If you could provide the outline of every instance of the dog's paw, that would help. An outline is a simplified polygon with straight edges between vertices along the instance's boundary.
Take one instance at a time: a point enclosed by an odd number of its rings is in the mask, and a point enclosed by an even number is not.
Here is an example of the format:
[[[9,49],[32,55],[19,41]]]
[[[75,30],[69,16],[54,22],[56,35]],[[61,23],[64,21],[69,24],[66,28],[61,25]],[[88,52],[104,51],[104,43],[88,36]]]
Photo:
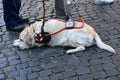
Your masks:
[[[19,45],[20,39],[15,39],[17,40],[14,40],[12,45],[15,47],[18,47]]]
[[[19,42],[20,42],[20,39],[17,39],[13,41],[14,43]]]
[[[76,53],[72,50],[69,50],[65,53],[69,54]]]
[[[17,47],[20,45],[16,42],[15,41],[12,45],[12,46]]]

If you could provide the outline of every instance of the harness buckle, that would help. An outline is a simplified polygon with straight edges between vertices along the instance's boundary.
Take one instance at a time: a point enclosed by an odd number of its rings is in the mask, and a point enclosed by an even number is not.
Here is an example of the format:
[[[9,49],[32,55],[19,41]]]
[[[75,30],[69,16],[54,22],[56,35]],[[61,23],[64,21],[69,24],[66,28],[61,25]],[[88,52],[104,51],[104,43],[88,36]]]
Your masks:
[[[65,29],[73,29],[75,25],[74,21],[70,19],[65,23]]]

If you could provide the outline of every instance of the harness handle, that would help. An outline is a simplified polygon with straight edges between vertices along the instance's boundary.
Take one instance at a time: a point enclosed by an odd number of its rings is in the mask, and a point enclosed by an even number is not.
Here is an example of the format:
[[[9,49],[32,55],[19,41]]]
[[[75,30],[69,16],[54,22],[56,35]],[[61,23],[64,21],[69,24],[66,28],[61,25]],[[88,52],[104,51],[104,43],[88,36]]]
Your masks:
[[[44,31],[45,19],[45,0],[42,0],[43,6],[43,21],[41,29],[41,33],[43,36],[45,32]]]
[[[73,20],[76,21],[82,21],[82,25],[80,26],[74,26],[74,29],[79,29],[84,27],[84,19],[82,18],[77,18]],[[48,36],[54,35],[66,29],[67,28],[63,28],[59,30],[52,33],[48,34]],[[67,21],[59,19],[55,18],[57,19],[53,18],[50,18],[53,19],[60,21],[65,22]]]

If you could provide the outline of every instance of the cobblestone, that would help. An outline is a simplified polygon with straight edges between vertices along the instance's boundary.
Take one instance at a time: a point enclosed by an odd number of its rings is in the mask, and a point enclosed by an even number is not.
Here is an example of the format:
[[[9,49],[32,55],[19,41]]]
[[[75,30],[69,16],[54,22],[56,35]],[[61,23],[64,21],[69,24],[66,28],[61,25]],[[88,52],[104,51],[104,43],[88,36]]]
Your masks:
[[[115,65],[111,63],[106,63],[108,64],[103,64],[103,68],[106,70],[110,70],[115,68],[116,66]]]
[[[102,65],[93,65],[95,66],[90,66],[91,71],[94,71],[92,72],[97,71],[102,71],[103,70]]]
[[[4,74],[0,74],[0,80],[4,79],[5,78]]]
[[[32,73],[32,70],[28,68],[25,68],[20,70],[20,75],[24,75]]]
[[[19,80],[27,80],[27,77],[24,75],[17,77],[14,79]]]
[[[106,80],[120,80],[115,77],[108,77],[110,78],[106,78]]]
[[[50,70],[44,70],[39,73],[40,77],[46,77],[52,74],[52,71]]]
[[[80,67],[76,70],[77,74],[77,75],[86,74],[90,73],[90,72],[89,68],[85,67]]]
[[[6,62],[8,60],[5,58],[0,58],[0,64]]]
[[[68,78],[63,79],[65,80],[78,80],[78,78],[76,77],[70,77]]]
[[[36,73],[30,73],[32,74],[28,74],[28,76],[27,76],[29,80],[31,79],[32,80],[38,77],[38,74]]]
[[[114,76],[119,74],[119,72],[117,70],[113,69],[109,70],[106,70],[107,75],[110,76]]]
[[[43,78],[39,77],[38,80],[50,80],[50,78],[49,77],[45,77]]]
[[[79,76],[79,80],[93,80],[93,79],[92,75],[88,74],[83,74],[85,75]]]
[[[53,71],[52,69],[53,73],[57,74],[58,73],[64,72],[64,68],[62,67],[56,67],[58,68],[54,68]]]
[[[7,66],[7,62],[2,63],[0,64],[0,68],[5,68],[3,67]]]
[[[6,73],[6,74],[8,78],[13,78],[17,76],[19,76],[20,72],[19,74],[19,71],[13,71],[9,73]]]
[[[19,49],[12,46],[13,40],[17,39],[19,35],[19,32],[10,32],[6,30],[6,27],[3,18],[3,7],[0,3],[0,80],[120,80],[120,1],[118,0],[114,0],[116,1],[112,4],[108,5],[96,5],[94,4],[94,0],[72,0],[72,4],[68,6],[68,11],[70,14],[72,18],[83,17],[85,20],[85,22],[92,26],[97,32],[101,37],[102,40],[106,43],[110,45],[115,49],[117,53],[116,55],[110,54],[110,53],[95,46],[89,47],[87,47],[85,51],[74,53],[76,54],[70,54],[72,55],[65,54],[66,48],[58,47],[50,47],[32,48],[28,50],[19,50]],[[23,18],[27,18],[29,19],[29,23],[19,26],[27,26],[36,21],[41,19],[43,15],[42,12],[43,12],[42,7],[42,0],[22,0],[21,11],[20,9],[20,14]],[[45,12],[46,19],[56,16],[55,15],[54,0],[45,0],[46,8],[46,14]],[[0,0],[1,3],[2,3],[2,0]]]
[[[57,73],[59,74],[55,74],[50,76],[51,80],[62,80],[63,78],[63,74],[61,73]]]
[[[23,69],[28,67],[28,64],[26,63],[21,63],[23,64],[19,64],[15,67],[18,69]]]
[[[76,73],[73,71],[67,71],[63,73],[64,77],[66,78],[76,76]]]
[[[103,80],[106,76],[107,78],[107,76],[104,71],[95,71],[97,72],[93,72],[93,75],[94,79],[98,79],[103,78]]]
[[[5,73],[8,73],[16,70],[15,67],[16,66],[10,66],[6,67],[3,69]]]
[[[34,66],[36,67],[32,67],[33,72],[39,72],[43,70],[44,69],[40,66]]]

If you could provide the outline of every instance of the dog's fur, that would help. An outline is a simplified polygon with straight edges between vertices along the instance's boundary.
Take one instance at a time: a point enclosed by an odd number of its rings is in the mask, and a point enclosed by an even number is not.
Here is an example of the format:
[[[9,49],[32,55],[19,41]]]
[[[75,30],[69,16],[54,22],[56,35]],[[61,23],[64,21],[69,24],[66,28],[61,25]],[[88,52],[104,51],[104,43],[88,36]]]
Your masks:
[[[85,50],[85,46],[87,47],[93,45],[93,44],[97,44],[98,47],[102,49],[104,49],[111,52],[112,53],[116,53],[114,49],[110,46],[102,42],[101,38],[99,36],[91,26],[85,23],[83,28],[79,29],[67,29],[57,34],[51,36],[51,40],[49,41],[47,45],[52,46],[66,46],[75,47],[75,49],[68,50],[67,53],[74,53],[76,52]],[[20,48],[21,49],[26,49],[36,46],[40,46],[38,47],[45,45],[42,43],[36,43],[35,40],[34,35],[35,37],[35,33],[40,33],[41,31],[42,21],[38,21],[30,25],[30,27],[26,27],[20,34],[19,39],[15,40],[13,44],[15,46]],[[53,33],[54,32],[60,29],[65,27],[65,23],[57,20],[52,20],[54,19],[50,20],[49,20],[45,22],[45,24],[44,28],[45,32]],[[79,26],[83,23],[79,22],[75,22],[75,26]]]

